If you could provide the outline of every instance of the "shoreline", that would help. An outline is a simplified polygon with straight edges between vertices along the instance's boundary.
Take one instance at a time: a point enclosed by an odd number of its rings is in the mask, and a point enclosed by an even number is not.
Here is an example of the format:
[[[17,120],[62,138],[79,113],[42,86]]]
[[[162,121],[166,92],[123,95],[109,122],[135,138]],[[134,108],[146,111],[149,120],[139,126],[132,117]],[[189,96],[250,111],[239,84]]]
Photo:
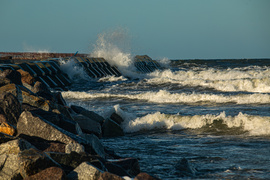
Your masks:
[[[78,106],[74,106],[68,107],[60,93],[52,93],[42,82],[36,81],[29,73],[7,69],[0,73],[0,80],[1,84],[0,89],[1,95],[0,108],[1,112],[0,137],[0,153],[1,177],[5,179],[29,179],[45,177],[49,178],[66,179],[80,179],[85,177],[90,179],[120,179],[130,178],[139,179],[143,177],[158,179],[146,173],[141,172],[138,159],[130,157],[120,157],[112,150],[102,144],[98,138],[107,137],[123,136],[124,134],[120,126],[121,121],[121,117],[114,112],[110,118],[105,119],[99,115],[93,112]],[[95,176],[91,178],[91,174]]]

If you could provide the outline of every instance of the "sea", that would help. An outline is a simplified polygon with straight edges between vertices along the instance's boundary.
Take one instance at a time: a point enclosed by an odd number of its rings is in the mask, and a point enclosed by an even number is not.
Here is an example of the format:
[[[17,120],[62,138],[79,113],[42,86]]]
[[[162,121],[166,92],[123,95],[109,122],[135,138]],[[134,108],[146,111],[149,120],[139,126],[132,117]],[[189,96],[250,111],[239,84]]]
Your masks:
[[[151,73],[142,73],[137,71],[133,63],[132,56],[116,49],[107,51],[96,50],[92,56],[104,57],[112,65],[116,65],[123,75],[119,77],[112,76],[95,79],[90,78],[81,67],[77,66],[72,59],[61,63],[61,69],[69,75],[73,82],[68,91],[61,92],[68,105],[78,105],[97,113],[105,118],[109,117],[114,111],[125,120],[121,125],[125,133],[125,136],[107,138],[101,138],[102,144],[122,157],[138,157],[141,171],[162,179],[174,180],[179,179],[270,179],[270,59],[226,59],[194,60],[171,60],[167,58],[157,60],[163,68]]]

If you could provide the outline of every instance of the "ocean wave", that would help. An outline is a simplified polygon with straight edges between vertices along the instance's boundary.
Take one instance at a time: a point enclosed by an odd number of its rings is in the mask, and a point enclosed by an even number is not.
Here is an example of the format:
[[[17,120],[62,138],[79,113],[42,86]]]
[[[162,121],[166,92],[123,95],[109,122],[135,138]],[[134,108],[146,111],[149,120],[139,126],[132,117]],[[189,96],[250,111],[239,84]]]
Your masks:
[[[207,88],[211,88],[215,89],[219,91],[228,92],[242,91],[249,92],[266,92],[264,93],[270,92],[270,69],[265,67],[257,67],[251,68],[245,68],[225,69],[225,70],[209,68],[204,68],[198,71],[198,70],[193,69],[185,71],[173,71],[169,69],[162,71],[156,71],[148,75],[148,79],[146,79],[147,83],[152,84],[173,83],[180,84],[184,86],[199,86]]]
[[[165,114],[158,112],[141,117],[135,119],[129,118],[130,116],[126,114],[117,107],[116,106],[117,112],[121,111],[121,115],[125,120],[122,126],[126,133],[132,133],[140,131],[147,131],[160,129],[171,130],[196,129],[200,129],[204,128],[204,131],[209,132],[219,132],[219,134],[222,130],[225,134],[227,132],[232,133],[231,129],[237,131],[232,134],[238,134],[245,133],[245,135],[255,136],[262,135],[270,135],[270,117],[266,117],[250,115],[244,114],[240,112],[237,116],[226,116],[225,111],[217,115],[208,114],[206,115],[197,115],[191,116],[173,115]]]
[[[184,104],[201,103],[207,103],[211,104],[216,103],[224,103],[247,104],[265,104],[270,103],[270,95],[268,94],[255,93],[251,94],[224,95],[220,94],[193,93],[171,93],[165,90],[161,90],[157,92],[150,91],[137,94],[126,94],[98,93],[71,91],[62,92],[63,98],[76,99],[83,99],[108,98],[119,98],[133,100],[141,100],[149,102],[160,103],[180,103]]]

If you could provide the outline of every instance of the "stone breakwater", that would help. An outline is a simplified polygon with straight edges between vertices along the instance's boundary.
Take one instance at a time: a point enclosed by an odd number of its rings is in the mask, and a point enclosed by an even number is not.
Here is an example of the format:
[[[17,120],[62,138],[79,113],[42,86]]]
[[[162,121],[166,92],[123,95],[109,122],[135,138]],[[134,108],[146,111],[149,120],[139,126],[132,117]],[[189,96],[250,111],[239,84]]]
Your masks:
[[[0,74],[0,179],[91,179],[97,179],[101,180],[110,179],[158,179],[146,173],[141,172],[138,159],[130,157],[122,157],[116,154],[113,150],[101,143],[100,138],[104,137],[123,136],[124,134],[120,125],[123,120],[119,115],[114,112],[110,117],[105,119],[101,116],[93,112],[78,106],[67,106],[65,101],[59,92],[53,94],[50,90],[43,82],[37,80],[29,73],[20,69],[19,70],[5,69]]]
[[[7,60],[3,59],[0,51],[0,71],[3,71],[7,69],[15,70],[19,70],[28,72],[37,81],[39,81],[46,85],[49,89],[50,88],[61,90],[66,90],[68,86],[72,83],[67,74],[60,70],[59,61],[75,61],[76,65],[82,68],[90,78],[99,78],[109,76],[121,76],[122,74],[116,66],[111,65],[103,58],[97,58],[82,56],[69,56],[54,58],[48,58],[46,55],[37,53],[36,52],[32,59],[29,55],[33,55],[33,53],[29,53],[23,56],[22,57],[23,53],[19,53],[19,57],[14,55],[10,56],[11,60],[7,59]],[[140,56],[138,55],[133,58],[133,63],[136,68],[138,73],[150,73],[163,68],[157,62],[146,55]],[[12,59],[15,58],[25,58],[23,62],[22,59]],[[47,57],[46,59],[36,59],[39,58],[44,58]],[[68,54],[60,54],[63,55],[70,55]],[[35,61],[31,61],[35,58]],[[50,55],[55,55],[54,53]],[[18,55],[18,53],[14,54]]]

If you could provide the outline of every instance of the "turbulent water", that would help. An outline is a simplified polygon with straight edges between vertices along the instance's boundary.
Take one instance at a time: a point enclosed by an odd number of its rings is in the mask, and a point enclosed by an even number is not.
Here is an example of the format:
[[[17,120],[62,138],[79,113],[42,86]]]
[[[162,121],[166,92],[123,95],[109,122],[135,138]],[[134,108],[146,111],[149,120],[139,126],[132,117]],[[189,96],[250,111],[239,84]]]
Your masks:
[[[106,38],[102,36],[92,56],[104,57],[111,65],[116,65],[124,75],[120,77],[107,77],[99,79],[91,79],[83,70],[76,66],[72,60],[61,65],[62,70],[66,72],[74,82],[70,90],[61,93],[69,105],[74,104],[96,112],[106,118],[113,112],[117,113],[125,120],[121,125],[126,135],[122,137],[102,139],[103,145],[113,150],[122,157],[134,157],[139,159],[141,170],[162,179],[268,179],[270,174],[270,60],[265,59],[247,60],[171,60],[165,59],[158,61],[166,69],[147,74],[142,74],[135,71],[130,54],[121,52],[118,47],[106,42]]]
[[[163,179],[178,179],[182,178],[201,179],[267,179],[270,175],[270,60],[177,60],[167,61],[166,68],[161,71],[157,71],[150,74],[143,74],[131,71],[120,77],[106,77],[98,80],[87,77],[81,69],[74,67],[72,62],[62,65],[63,70],[67,69],[74,83],[70,90],[61,93],[69,104],[76,104],[98,113],[106,118],[115,110],[124,120],[122,127],[126,135],[122,137],[102,139],[104,145],[112,149],[121,156],[139,158],[141,170]],[[133,63],[125,63],[131,67]]]

